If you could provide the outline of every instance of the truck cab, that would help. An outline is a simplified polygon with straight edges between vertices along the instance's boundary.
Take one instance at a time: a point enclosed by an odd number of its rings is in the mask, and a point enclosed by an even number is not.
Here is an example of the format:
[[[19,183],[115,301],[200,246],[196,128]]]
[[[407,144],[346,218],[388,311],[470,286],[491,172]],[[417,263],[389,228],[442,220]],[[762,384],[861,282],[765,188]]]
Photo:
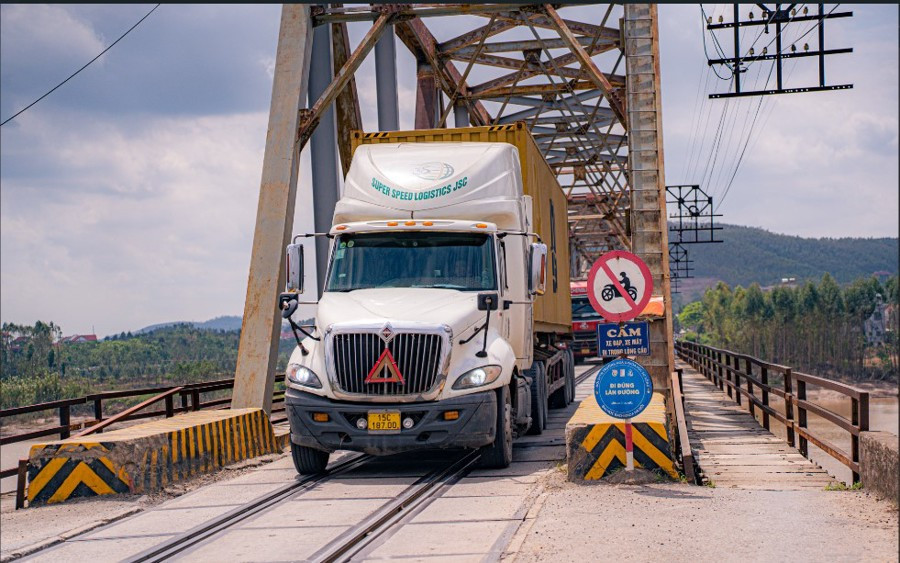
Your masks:
[[[520,159],[516,146],[500,142],[409,143],[360,144],[355,151],[329,234],[332,249],[324,289],[318,302],[314,327],[291,355],[286,374],[286,402],[295,464],[301,474],[323,471],[330,452],[343,448],[379,455],[429,448],[481,448],[482,465],[502,467],[510,463],[514,436],[534,429],[534,411],[545,412],[550,394],[567,383],[548,379],[547,351],[540,346],[542,333],[535,333],[534,309],[548,285],[548,248],[536,231],[532,197],[524,193]],[[303,291],[302,245],[294,244],[287,248],[288,288],[281,301],[287,303]],[[550,357],[558,363],[568,354],[560,345]],[[558,365],[559,378],[567,376]]]

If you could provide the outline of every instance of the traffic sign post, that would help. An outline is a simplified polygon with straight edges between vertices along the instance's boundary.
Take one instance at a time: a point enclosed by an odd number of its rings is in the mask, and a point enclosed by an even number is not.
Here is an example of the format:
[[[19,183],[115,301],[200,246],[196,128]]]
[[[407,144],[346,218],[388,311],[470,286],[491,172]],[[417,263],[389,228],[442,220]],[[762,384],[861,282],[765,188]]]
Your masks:
[[[653,287],[652,277],[649,269],[641,259],[632,253],[624,251],[613,251],[606,253],[594,264],[589,273],[587,287],[588,298],[593,308],[608,321],[617,322],[632,320],[639,315],[650,300]]]
[[[632,430],[632,418],[638,415],[649,405],[653,391],[653,384],[648,372],[638,363],[629,359],[617,359],[603,366],[595,379],[594,396],[601,409],[608,415],[625,421],[626,471],[634,471]]]

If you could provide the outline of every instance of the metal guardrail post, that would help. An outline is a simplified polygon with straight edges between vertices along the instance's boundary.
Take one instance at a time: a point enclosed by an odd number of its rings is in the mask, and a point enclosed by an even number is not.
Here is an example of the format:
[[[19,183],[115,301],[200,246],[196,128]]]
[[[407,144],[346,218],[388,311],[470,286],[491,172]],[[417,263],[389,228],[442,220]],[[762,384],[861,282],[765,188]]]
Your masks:
[[[807,401],[806,382],[801,379],[797,379],[797,394],[798,402],[797,406],[798,412],[798,427],[804,430],[808,429],[807,411],[799,401]],[[808,440],[800,433],[799,440],[799,449],[802,455],[808,458]]]
[[[851,422],[860,432],[869,431],[869,393],[863,391],[858,398],[851,398]],[[860,462],[859,447],[859,435],[851,432],[851,457],[852,461],[858,464]],[[853,471],[852,476],[852,482],[857,483],[860,479],[859,473]]]
[[[24,508],[25,498],[25,494],[27,479],[27,472],[28,458],[24,459],[20,459],[18,463],[17,474],[17,482],[15,502],[15,509],[20,509]]]
[[[170,395],[165,398],[165,417],[170,418],[174,416],[174,404],[173,397]]]
[[[761,380],[763,384],[767,386],[769,385],[768,370],[766,366],[761,366]],[[762,402],[765,407],[769,407],[769,395],[767,387],[762,387]],[[764,408],[763,413],[763,426],[766,430],[770,430],[770,425],[769,414]]]
[[[751,379],[753,375],[752,364],[749,358],[745,358],[745,372],[747,376],[747,388],[749,393],[748,404],[750,414],[755,418],[755,399],[753,383]]]
[[[103,413],[102,398],[97,396],[94,400],[94,417],[97,423],[102,422],[103,418]]]
[[[68,404],[59,407],[60,439],[66,439],[70,437],[71,412],[71,408]]]
[[[793,426],[794,422],[792,378],[792,370],[789,368],[784,371],[784,387],[785,395],[784,399],[785,407],[785,416],[788,422],[786,425],[786,440],[789,445],[796,448],[795,438],[795,434]]]

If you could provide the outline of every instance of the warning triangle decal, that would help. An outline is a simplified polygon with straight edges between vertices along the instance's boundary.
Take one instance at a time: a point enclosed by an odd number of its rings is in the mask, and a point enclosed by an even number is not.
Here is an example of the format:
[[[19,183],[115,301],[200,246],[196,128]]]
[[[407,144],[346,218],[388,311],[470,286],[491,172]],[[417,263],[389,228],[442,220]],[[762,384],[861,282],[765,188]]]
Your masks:
[[[367,383],[395,383],[404,384],[405,381],[397,366],[396,361],[389,350],[386,347],[364,381]]]

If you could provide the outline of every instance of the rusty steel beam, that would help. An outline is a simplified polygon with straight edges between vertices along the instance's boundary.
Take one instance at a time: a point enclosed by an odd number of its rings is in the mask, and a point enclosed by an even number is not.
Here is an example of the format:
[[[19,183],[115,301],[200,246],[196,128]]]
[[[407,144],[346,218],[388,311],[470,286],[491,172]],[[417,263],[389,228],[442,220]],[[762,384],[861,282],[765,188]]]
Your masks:
[[[338,146],[342,171],[345,177],[349,169],[352,154],[350,137],[352,130],[363,130],[358,93],[355,78],[351,77],[344,89],[340,91],[335,101],[338,142]],[[342,68],[348,61],[351,53],[346,23],[332,23],[333,56],[334,68]]]
[[[435,72],[432,66],[427,63],[420,63],[417,68],[416,78],[417,79],[415,113],[414,125],[415,129],[432,129],[436,127],[437,112],[439,92],[436,83]]]
[[[568,44],[562,39],[554,39],[550,38],[539,42],[535,40],[507,41],[486,43],[485,48],[482,50],[487,53],[519,52],[527,50],[541,49],[543,45],[550,49],[568,48]],[[585,47],[590,47],[596,44],[598,49],[598,54],[618,47],[618,43],[614,40],[609,40],[598,42],[592,37],[584,36],[580,36],[576,39]],[[441,51],[442,55],[447,56],[471,56],[473,49],[471,46],[467,45],[452,51]]]
[[[395,26],[395,32],[419,62],[428,62],[434,69],[438,84],[443,91],[449,95],[458,88],[460,98],[466,98],[470,92],[469,86],[462,80],[462,76],[453,63],[440,58],[436,39],[421,20],[416,18],[411,20],[398,22]],[[481,102],[476,101],[470,105],[470,115],[475,125],[489,125],[492,121],[489,113]]]
[[[446,56],[452,52],[469,46],[485,38],[485,39],[513,28],[515,25],[509,22],[495,20],[486,25],[465,33],[452,39],[437,45],[437,49],[441,54]]]
[[[371,50],[382,33],[394,17],[394,13],[386,9],[380,15],[348,59],[335,74],[334,78],[326,89],[315,103],[312,108],[303,112],[299,129],[299,139],[301,148],[305,146],[323,113],[352,78],[355,72],[365,57]]]
[[[577,58],[587,73],[589,78],[603,91],[612,110],[623,125],[627,123],[624,104],[608,79],[596,65],[589,54],[576,38],[567,24],[550,4],[545,4],[544,9],[549,19]]]

